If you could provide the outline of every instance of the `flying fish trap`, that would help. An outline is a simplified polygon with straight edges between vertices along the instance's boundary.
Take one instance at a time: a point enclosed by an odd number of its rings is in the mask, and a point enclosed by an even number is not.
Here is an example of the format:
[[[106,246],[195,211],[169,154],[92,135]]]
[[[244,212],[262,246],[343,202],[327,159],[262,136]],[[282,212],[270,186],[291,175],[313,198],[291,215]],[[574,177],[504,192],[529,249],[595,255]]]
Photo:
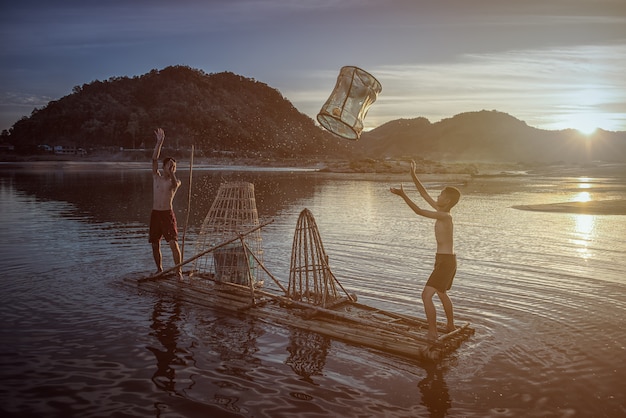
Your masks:
[[[382,91],[382,87],[378,80],[366,71],[354,66],[343,66],[340,71],[335,87],[330,96],[318,114],[317,119],[322,126],[334,134],[347,139],[355,140],[359,139],[364,126],[363,121],[369,108],[375,101],[378,94]]]

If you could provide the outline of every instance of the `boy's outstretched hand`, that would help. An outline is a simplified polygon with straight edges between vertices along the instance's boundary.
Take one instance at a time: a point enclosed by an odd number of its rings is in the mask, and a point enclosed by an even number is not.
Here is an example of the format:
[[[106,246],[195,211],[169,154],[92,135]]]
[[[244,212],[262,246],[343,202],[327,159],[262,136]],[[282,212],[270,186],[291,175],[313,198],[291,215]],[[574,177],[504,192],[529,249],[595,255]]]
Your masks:
[[[417,176],[417,165],[414,160],[411,160],[411,171],[412,177],[416,178]]]
[[[405,196],[405,191],[404,193],[403,185],[401,184],[399,189],[397,188],[390,188],[390,192],[399,196]]]
[[[155,132],[156,140],[157,138],[157,143],[163,143],[165,138],[165,134],[163,129],[162,128],[158,128]]]

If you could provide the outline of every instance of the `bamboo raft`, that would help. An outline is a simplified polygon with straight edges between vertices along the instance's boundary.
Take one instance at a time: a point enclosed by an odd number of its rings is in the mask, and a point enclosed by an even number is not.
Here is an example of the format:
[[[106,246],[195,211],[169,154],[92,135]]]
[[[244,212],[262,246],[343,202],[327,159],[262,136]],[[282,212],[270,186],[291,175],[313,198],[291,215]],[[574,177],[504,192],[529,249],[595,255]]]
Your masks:
[[[442,323],[438,325],[439,339],[430,342],[426,337],[428,326],[425,320],[402,314],[379,309],[359,303],[355,295],[347,292],[332,273],[314,218],[307,208],[301,212],[296,228],[292,249],[289,283],[286,288],[271,273],[250,247],[250,236],[257,236],[260,230],[272,221],[260,225],[257,220],[252,221],[253,226],[243,233],[229,233],[219,228],[221,241],[198,250],[193,257],[158,275],[140,278],[128,277],[124,282],[148,291],[167,294],[189,303],[231,312],[238,315],[247,315],[263,321],[313,332],[341,341],[420,361],[438,361],[455,350],[475,332],[468,323],[448,333]],[[198,260],[217,254],[222,254],[225,249],[238,254],[238,272],[229,264],[229,277],[222,275],[224,258],[220,255],[202,265],[213,267],[207,270],[197,270]],[[264,282],[258,279],[259,272],[264,272],[278,287],[281,293],[264,289]],[[173,273],[178,268],[193,263],[194,267],[181,282]],[[240,227],[241,223],[230,221],[226,223]]]

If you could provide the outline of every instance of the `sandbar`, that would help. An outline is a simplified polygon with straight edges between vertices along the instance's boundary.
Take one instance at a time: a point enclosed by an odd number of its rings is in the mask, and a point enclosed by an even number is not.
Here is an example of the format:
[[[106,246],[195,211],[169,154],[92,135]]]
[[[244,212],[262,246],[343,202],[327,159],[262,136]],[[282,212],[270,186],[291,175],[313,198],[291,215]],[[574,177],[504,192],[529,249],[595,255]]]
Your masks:
[[[598,201],[576,202],[567,202],[547,204],[523,205],[518,205],[512,207],[521,210],[546,212],[567,213],[597,215],[626,215],[626,200],[602,200]]]

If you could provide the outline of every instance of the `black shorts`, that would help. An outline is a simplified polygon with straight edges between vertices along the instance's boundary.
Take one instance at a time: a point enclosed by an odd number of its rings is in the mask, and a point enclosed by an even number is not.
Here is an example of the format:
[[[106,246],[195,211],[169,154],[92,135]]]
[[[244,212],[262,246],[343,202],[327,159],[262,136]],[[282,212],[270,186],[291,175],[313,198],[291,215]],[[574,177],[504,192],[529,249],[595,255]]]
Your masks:
[[[149,233],[149,243],[158,243],[163,236],[167,242],[177,239],[178,234],[176,217],[173,210],[152,210],[151,215]]]
[[[434,269],[429,278],[425,286],[430,286],[441,292],[445,292],[450,289],[456,272],[457,266],[456,258],[455,254],[441,254],[437,253],[436,256]]]

